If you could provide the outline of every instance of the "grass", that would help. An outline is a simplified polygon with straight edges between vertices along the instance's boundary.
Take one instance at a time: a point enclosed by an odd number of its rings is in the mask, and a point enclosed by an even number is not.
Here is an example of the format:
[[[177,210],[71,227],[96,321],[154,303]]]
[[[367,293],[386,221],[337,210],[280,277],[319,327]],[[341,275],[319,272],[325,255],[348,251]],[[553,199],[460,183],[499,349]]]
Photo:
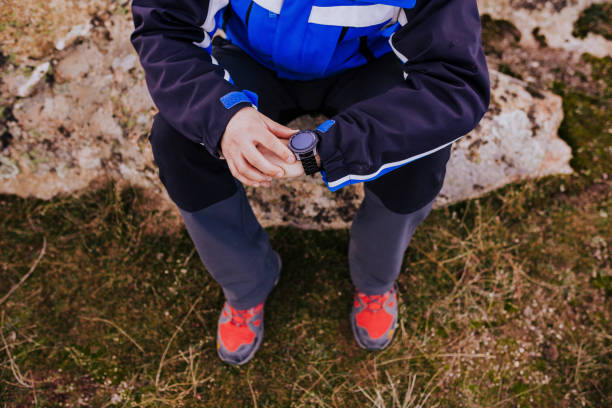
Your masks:
[[[185,233],[148,235],[142,232],[150,222],[159,222],[164,215],[139,211],[143,198],[137,191],[108,188],[79,197],[42,201],[3,196],[0,205],[3,221],[0,293],[5,294],[36,264],[34,271],[1,306],[0,400],[12,406],[76,406],[79,399],[92,406],[193,406],[204,400],[210,407],[256,406],[388,406],[407,392],[414,401],[404,406],[417,406],[429,395],[427,406],[546,406],[565,400],[569,405],[604,406],[610,402],[610,300],[611,290],[609,215],[611,208],[609,184],[596,183],[575,192],[570,178],[549,178],[538,182],[511,186],[486,197],[435,211],[418,231],[406,258],[406,269],[399,281],[402,296],[400,331],[391,348],[380,353],[368,353],[355,346],[348,323],[351,289],[346,262],[347,231],[302,231],[283,228],[269,229],[272,242],[286,260],[283,278],[267,304],[266,339],[256,358],[244,368],[227,367],[216,358],[214,335],[222,294],[201,266]]]
[[[609,83],[610,60],[585,57],[601,87],[592,93],[556,84],[555,90],[563,96],[566,117],[559,133],[573,146],[575,174],[510,185],[480,198],[434,211],[417,232],[405,258],[404,270],[400,278],[400,324],[395,341],[387,350],[372,354],[356,347],[348,322],[352,291],[347,264],[348,230],[304,231],[288,228],[268,228],[272,243],[284,258],[284,274],[266,306],[266,339],[254,360],[240,369],[224,365],[216,356],[214,335],[223,293],[202,267],[184,230],[171,232],[156,227],[170,215],[147,210],[146,195],[134,189],[119,190],[112,185],[77,196],[46,201],[0,195],[0,401],[3,407],[49,407],[72,406],[113,407],[532,407],[606,407],[612,405],[612,353],[611,321],[612,271],[610,261],[612,203],[609,177],[611,173]]]

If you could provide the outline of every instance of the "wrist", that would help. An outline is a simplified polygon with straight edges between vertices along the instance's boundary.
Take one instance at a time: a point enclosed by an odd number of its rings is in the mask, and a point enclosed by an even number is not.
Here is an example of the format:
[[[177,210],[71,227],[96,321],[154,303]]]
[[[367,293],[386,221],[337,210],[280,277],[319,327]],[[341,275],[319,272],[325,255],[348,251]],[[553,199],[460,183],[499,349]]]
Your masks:
[[[245,114],[248,115],[248,111],[252,109],[257,111],[256,107],[253,104],[245,102],[241,102],[232,108],[233,112],[227,123],[224,131],[216,147],[216,158],[223,160],[225,160],[225,156],[223,154],[223,143],[226,138],[227,134],[231,131],[236,124],[241,121]]]

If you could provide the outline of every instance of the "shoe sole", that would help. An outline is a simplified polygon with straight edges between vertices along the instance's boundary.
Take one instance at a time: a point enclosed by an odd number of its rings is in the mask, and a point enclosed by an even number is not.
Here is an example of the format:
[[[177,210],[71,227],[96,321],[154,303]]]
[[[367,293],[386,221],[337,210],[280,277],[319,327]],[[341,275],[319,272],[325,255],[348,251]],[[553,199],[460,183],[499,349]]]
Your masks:
[[[255,346],[251,352],[247,356],[244,360],[238,363],[233,362],[225,360],[220,354],[218,348],[217,351],[218,355],[221,360],[231,365],[237,366],[241,366],[250,361],[258,350],[260,346],[264,336],[264,323],[262,318],[261,335],[256,342]],[[280,273],[282,269],[282,260],[279,254],[275,252],[276,253],[279,265],[279,273],[275,280],[273,288],[275,287],[279,281],[280,277]]]

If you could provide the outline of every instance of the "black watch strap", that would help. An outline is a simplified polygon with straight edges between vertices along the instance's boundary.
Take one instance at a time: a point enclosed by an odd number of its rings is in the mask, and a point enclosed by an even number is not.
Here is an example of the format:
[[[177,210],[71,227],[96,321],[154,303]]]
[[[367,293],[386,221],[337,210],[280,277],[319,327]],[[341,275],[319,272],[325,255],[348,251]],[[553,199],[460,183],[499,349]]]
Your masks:
[[[300,154],[300,160],[304,169],[306,175],[311,175],[316,173],[320,171],[320,169],[317,164],[315,156],[311,150],[310,152]]]

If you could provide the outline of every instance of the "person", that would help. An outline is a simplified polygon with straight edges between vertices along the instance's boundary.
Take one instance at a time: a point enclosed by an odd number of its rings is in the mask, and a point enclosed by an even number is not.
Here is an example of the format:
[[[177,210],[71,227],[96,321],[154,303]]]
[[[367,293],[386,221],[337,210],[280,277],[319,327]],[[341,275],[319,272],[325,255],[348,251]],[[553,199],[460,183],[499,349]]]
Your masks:
[[[132,6],[135,29],[131,38],[145,72],[148,88],[159,111],[152,125],[150,140],[160,179],[180,211],[191,238],[207,270],[222,287],[226,299],[218,320],[217,351],[223,361],[240,366],[251,359],[263,340],[265,299],[280,278],[281,260],[250,208],[243,186],[267,187],[274,178],[318,173],[332,192],[354,183],[364,183],[365,196],[350,226],[349,267],[355,293],[350,320],[357,345],[370,350],[381,350],[390,344],[398,318],[397,280],[405,251],[417,226],[426,218],[441,188],[452,143],[475,127],[488,108],[490,93],[488,72],[481,44],[480,20],[475,0],[134,0]],[[330,118],[315,129],[290,129],[284,125],[301,114],[321,113]],[[219,27],[226,37],[213,36]]]

